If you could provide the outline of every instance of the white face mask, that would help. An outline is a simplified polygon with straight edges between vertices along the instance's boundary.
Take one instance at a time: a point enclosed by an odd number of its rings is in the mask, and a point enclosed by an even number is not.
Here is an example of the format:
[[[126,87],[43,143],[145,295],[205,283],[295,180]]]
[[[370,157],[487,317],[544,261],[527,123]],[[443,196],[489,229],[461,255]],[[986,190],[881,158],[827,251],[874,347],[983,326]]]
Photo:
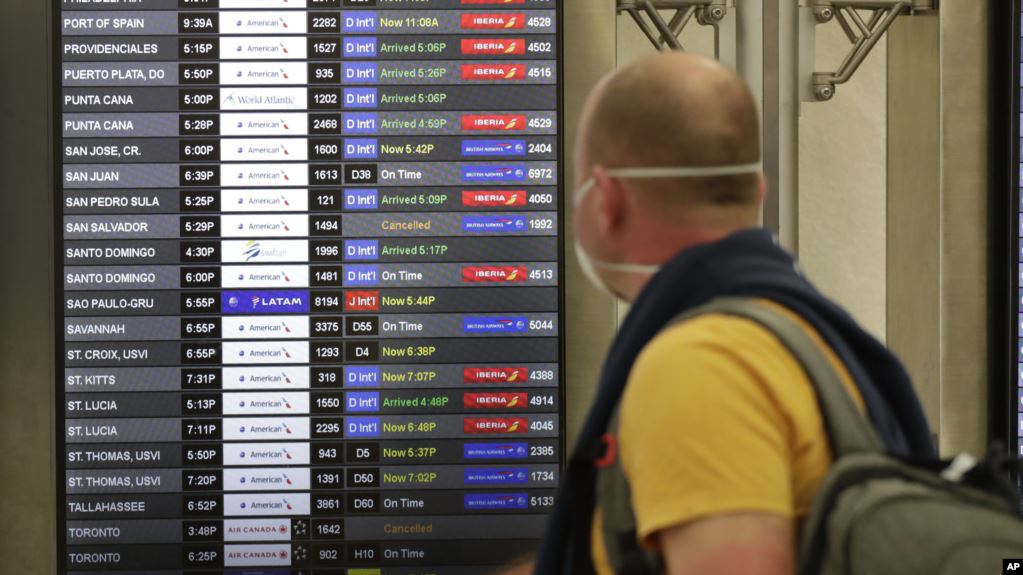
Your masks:
[[[642,167],[613,169],[607,170],[606,174],[620,179],[661,178],[703,178],[760,173],[763,169],[760,162],[745,164],[705,167]],[[655,275],[661,268],[661,264],[637,264],[609,262],[589,257],[576,237],[574,241],[574,248],[582,270],[591,283],[602,292],[613,296],[617,296],[597,272],[596,267],[609,271],[649,275]],[[596,183],[591,175],[575,192],[574,204],[577,208],[585,196]]]

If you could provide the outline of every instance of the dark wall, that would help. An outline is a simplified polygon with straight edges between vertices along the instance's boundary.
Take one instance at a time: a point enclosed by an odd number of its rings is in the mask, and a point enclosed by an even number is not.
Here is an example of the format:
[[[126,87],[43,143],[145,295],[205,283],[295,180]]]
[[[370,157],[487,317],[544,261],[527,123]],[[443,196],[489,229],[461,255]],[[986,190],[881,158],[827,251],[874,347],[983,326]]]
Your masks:
[[[52,228],[49,104],[50,0],[1,0],[0,5],[0,191],[0,502],[0,572],[9,573],[41,574],[54,572],[54,505],[51,448],[53,436],[51,354],[52,317],[50,307],[51,240]]]

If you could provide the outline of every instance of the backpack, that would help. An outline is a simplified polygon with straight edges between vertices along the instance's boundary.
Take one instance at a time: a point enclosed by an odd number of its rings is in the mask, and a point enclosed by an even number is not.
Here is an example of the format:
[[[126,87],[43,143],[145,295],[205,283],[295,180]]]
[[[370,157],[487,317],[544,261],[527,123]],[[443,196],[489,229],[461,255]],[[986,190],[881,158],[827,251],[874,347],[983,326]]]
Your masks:
[[[962,456],[950,462],[910,460],[887,454],[867,418],[860,412],[822,350],[798,324],[771,308],[747,299],[721,298],[676,317],[666,328],[703,314],[725,314],[753,320],[774,334],[801,365],[814,387],[833,455],[833,463],[820,486],[802,529],[797,549],[797,575],[952,575],[1001,573],[1002,559],[1023,557],[1023,528],[1016,492],[1008,480],[1007,470],[1017,462],[1004,451],[978,463]],[[601,511],[604,544],[614,573],[664,573],[660,553],[639,546],[629,484],[617,457],[610,452],[598,464],[596,495]],[[617,409],[609,426],[610,438],[617,433],[618,417]]]

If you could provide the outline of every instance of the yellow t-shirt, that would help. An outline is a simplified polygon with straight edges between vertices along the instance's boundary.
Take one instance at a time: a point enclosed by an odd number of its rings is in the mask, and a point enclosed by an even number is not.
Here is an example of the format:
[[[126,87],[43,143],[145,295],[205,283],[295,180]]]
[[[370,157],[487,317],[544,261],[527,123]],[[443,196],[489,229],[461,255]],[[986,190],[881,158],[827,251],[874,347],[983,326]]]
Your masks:
[[[714,314],[693,319],[663,331],[645,347],[632,368],[623,397],[619,416],[618,447],[621,464],[630,485],[640,541],[655,547],[657,532],[708,516],[737,511],[759,511],[777,514],[798,521],[807,514],[815,494],[833,459],[812,385],[795,358],[772,333],[750,319]],[[823,350],[862,409],[862,399],[845,367],[805,321],[783,308],[765,302],[803,326]],[[599,507],[593,522],[593,557],[598,575],[612,574],[604,548]]]

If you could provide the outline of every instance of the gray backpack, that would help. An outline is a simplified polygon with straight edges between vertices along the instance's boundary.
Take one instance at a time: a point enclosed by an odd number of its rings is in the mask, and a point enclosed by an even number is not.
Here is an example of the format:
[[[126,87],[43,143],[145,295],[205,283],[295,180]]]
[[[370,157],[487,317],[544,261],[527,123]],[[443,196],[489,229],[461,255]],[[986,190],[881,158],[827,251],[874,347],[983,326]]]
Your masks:
[[[768,307],[749,300],[723,298],[677,317],[669,326],[708,313],[726,314],[754,320],[773,333],[795,356],[813,383],[835,460],[818,491],[808,517],[803,524],[798,549],[798,575],[952,575],[1001,573],[1003,559],[1023,557],[1023,522],[1018,515],[1019,503],[1003,468],[1012,461],[1006,453],[973,466],[960,457],[953,462],[909,462],[886,454],[870,423],[857,408],[821,349],[798,324]],[[662,559],[658,553],[643,549],[638,543],[629,487],[617,457],[608,466],[598,470],[597,499],[602,511],[604,545],[616,574],[663,573]],[[608,431],[617,433],[617,411]]]

